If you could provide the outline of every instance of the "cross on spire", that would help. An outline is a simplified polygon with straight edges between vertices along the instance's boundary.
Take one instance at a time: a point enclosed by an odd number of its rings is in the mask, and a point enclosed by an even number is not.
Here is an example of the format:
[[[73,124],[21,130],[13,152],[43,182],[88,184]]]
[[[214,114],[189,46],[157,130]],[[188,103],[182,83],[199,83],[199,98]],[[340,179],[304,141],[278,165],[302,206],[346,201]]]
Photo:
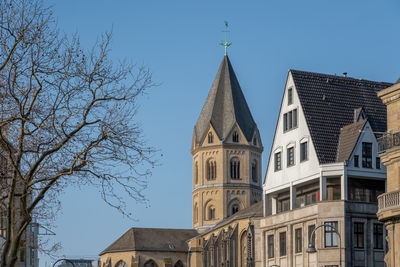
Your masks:
[[[228,32],[231,32],[228,29],[228,23],[229,22],[225,21],[224,20],[225,26],[226,29],[221,32],[225,32],[225,41],[221,41],[220,44],[220,45],[224,46],[225,50],[225,55],[227,55],[227,49],[232,43],[232,42],[227,40],[227,36]]]

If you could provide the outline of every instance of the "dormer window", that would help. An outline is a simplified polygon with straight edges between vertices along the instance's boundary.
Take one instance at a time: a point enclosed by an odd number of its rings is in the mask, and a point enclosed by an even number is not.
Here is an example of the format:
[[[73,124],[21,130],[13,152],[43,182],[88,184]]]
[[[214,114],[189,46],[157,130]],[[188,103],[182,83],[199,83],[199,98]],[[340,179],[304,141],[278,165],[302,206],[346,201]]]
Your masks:
[[[208,142],[209,144],[213,143],[213,135],[210,131],[208,134]]]
[[[291,87],[289,90],[288,88],[288,105],[291,105],[293,102],[293,91]]]
[[[253,145],[256,146],[257,146],[257,139],[255,136],[253,139]]]
[[[235,131],[232,136],[232,140],[234,143],[238,143],[239,141],[239,134]]]
[[[362,167],[365,168],[372,168],[372,143],[367,142],[363,142],[362,145]]]

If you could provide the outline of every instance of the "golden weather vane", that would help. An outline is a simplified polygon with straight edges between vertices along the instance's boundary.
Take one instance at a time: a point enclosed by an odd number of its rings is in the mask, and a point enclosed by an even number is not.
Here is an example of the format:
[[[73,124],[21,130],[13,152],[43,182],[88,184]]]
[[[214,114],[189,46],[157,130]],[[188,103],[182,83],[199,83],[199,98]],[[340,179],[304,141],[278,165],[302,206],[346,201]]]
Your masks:
[[[225,25],[225,30],[224,30],[221,32],[225,32],[225,41],[221,41],[220,44],[220,45],[224,46],[225,50],[225,55],[227,55],[227,49],[232,43],[232,42],[227,40],[227,36],[228,32],[231,32],[228,29],[228,22],[226,21],[224,21]]]

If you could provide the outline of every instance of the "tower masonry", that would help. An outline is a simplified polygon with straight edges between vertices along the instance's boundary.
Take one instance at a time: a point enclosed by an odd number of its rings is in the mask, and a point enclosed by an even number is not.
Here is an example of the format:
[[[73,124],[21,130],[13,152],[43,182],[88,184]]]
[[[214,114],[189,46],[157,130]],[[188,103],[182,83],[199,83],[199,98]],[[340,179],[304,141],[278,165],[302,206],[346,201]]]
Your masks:
[[[193,190],[192,194],[193,208],[193,228],[200,230],[205,230],[240,210],[248,207],[262,199],[261,162],[261,155],[263,148],[259,133],[229,59],[226,54],[223,59],[197,122],[194,129],[191,151],[193,158]]]

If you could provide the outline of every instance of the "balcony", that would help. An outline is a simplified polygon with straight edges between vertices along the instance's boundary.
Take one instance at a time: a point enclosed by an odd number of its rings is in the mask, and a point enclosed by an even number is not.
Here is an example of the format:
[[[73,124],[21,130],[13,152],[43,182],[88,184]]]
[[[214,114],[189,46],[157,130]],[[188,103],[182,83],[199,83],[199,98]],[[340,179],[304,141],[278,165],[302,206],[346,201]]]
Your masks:
[[[378,139],[378,153],[384,153],[385,151],[394,147],[400,146],[400,132],[396,132],[398,133],[388,133],[379,138]]]
[[[382,212],[386,210],[395,209],[399,209],[400,207],[400,190],[396,191],[395,191],[382,194],[378,196],[378,213]]]

